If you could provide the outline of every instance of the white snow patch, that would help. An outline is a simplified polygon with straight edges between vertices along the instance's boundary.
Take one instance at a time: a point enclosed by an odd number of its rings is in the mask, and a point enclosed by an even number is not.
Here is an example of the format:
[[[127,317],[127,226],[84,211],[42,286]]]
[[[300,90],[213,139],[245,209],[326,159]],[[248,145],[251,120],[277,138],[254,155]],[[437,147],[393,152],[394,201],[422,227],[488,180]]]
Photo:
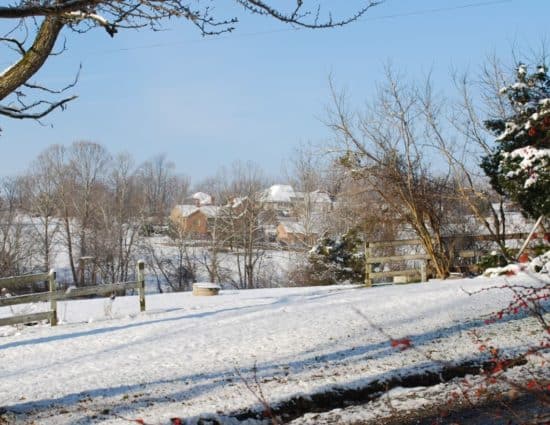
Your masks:
[[[506,354],[522,350],[525,345],[539,343],[538,323],[528,316],[484,325],[484,318],[509,304],[509,291],[483,291],[471,296],[467,294],[509,282],[533,282],[527,275],[520,276],[442,281],[436,280],[421,284],[367,289],[356,286],[289,288],[236,291],[221,290],[217,297],[194,297],[189,293],[147,295],[147,311],[140,314],[137,296],[118,297],[110,302],[110,311],[105,311],[105,299],[98,299],[58,302],[58,308],[64,324],[53,328],[46,325],[19,328],[0,339],[0,406],[26,415],[23,419],[44,425],[82,423],[97,414],[98,420],[85,423],[118,424],[128,423],[114,415],[130,418],[142,418],[148,423],[170,423],[169,417],[196,417],[205,413],[229,412],[258,405],[256,397],[248,391],[235,373],[236,367],[246,379],[254,379],[253,367],[263,392],[272,404],[300,393],[306,395],[335,387],[359,387],[374,380],[434,367],[422,353],[429,353],[431,360],[456,361],[479,356],[479,348],[468,332],[477,328]],[[416,349],[401,350],[391,346],[388,335],[395,339],[409,338]],[[48,303],[36,303],[35,310],[47,310]],[[11,316],[10,308],[1,308],[0,316]],[[394,390],[393,395],[399,399],[407,393]],[[401,402],[410,407],[420,401],[406,401]]]

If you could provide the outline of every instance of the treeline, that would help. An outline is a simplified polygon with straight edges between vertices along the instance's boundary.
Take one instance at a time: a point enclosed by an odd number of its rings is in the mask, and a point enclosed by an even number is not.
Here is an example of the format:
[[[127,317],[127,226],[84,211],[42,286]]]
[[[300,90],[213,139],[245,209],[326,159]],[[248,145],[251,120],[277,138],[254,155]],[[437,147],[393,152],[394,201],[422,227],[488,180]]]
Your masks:
[[[316,262],[322,264],[334,255],[335,246],[345,246],[355,239],[360,242],[382,240],[392,233],[400,239],[417,238],[428,256],[431,274],[444,279],[453,270],[458,250],[475,246],[471,240],[455,236],[485,233],[504,261],[514,261],[517,251],[507,246],[506,234],[515,226],[525,226],[526,220],[512,219],[511,210],[521,211],[524,219],[539,220],[543,229],[548,229],[550,213],[550,79],[545,61],[543,54],[529,66],[519,61],[510,67],[493,58],[485,63],[478,75],[454,75],[453,85],[456,90],[448,90],[445,95],[435,89],[429,77],[420,81],[411,79],[391,67],[386,68],[385,80],[377,86],[377,90],[362,109],[352,110],[345,93],[332,88],[332,106],[326,121],[334,136],[333,154],[346,176],[358,186],[358,191],[364,198],[363,211],[358,209],[356,225],[336,241],[330,238],[323,240],[326,249],[318,248]],[[342,265],[342,269],[355,270],[354,263]],[[354,238],[358,231],[363,236]]]
[[[215,201],[210,207],[218,211],[208,225],[208,236],[197,239],[196,235],[170,222],[170,211],[178,204],[194,202],[190,198],[190,178],[175,174],[175,164],[161,154],[139,165],[129,154],[113,155],[101,144],[80,140],[68,146],[54,145],[39,154],[24,174],[2,179],[0,186],[0,277],[48,270],[56,265],[60,284],[81,286],[95,283],[124,281],[131,279],[138,259],[145,259],[149,275],[155,277],[158,290],[190,290],[192,283],[201,278],[216,282],[232,284],[235,288],[250,288],[279,285],[276,265],[269,263],[264,229],[267,222],[273,224],[271,212],[265,210],[262,194],[271,181],[258,166],[250,162],[238,162],[220,169],[215,175],[197,183],[194,189],[209,192]]]
[[[54,145],[41,152],[22,176],[3,178],[0,194],[0,276],[24,274],[36,270],[48,270],[53,266],[56,255],[67,256],[66,261],[70,270],[70,280],[76,284],[83,284],[84,271],[79,269],[79,259],[94,257],[94,274],[98,281],[126,281],[133,270],[139,235],[145,224],[163,223],[170,208],[188,193],[189,179],[174,174],[174,164],[159,156],[137,166],[130,154],[112,155],[100,144],[80,140],[68,146]]]

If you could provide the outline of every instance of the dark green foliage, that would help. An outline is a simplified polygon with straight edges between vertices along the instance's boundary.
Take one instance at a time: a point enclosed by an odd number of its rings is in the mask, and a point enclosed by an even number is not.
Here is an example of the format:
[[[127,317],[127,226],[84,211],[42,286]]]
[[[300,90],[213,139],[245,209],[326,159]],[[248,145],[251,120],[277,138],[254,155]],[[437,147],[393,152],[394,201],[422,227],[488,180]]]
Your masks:
[[[493,253],[495,254],[488,254],[481,257],[477,265],[478,265],[480,272],[484,272],[487,268],[502,267],[508,264],[508,262],[505,257],[501,254]]]
[[[365,267],[364,244],[361,238],[357,234],[357,230],[351,230],[346,233],[335,238],[327,237],[322,238],[311,250],[308,258],[310,267],[310,278],[313,284],[333,284],[347,281],[355,283],[362,283],[364,280]]]
[[[550,251],[550,247],[548,244],[544,243],[540,243],[532,247],[531,248],[534,258],[542,255],[549,251]]]
[[[482,273],[489,268],[499,267],[503,267],[511,263],[510,262],[509,259],[517,258],[518,252],[518,248],[507,248],[504,254],[501,252],[494,251],[483,256],[482,256],[477,264],[477,265]]]
[[[496,145],[491,154],[482,158],[481,166],[490,180],[491,185],[499,193],[508,197],[520,205],[528,217],[550,216],[550,79],[546,66],[539,66],[536,72],[529,74],[526,65],[520,64],[517,71],[516,82],[502,89],[501,95],[506,96],[511,112],[510,116],[502,119],[492,119],[485,122],[485,127],[497,136]]]

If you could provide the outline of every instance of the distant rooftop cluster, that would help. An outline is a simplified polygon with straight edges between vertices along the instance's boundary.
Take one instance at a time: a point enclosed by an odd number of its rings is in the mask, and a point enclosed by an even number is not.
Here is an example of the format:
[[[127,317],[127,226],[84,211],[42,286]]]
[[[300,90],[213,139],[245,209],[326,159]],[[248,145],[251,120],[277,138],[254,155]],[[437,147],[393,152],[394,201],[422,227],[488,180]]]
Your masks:
[[[235,197],[223,205],[215,203],[214,197],[209,194],[202,192],[194,193],[181,204],[174,207],[171,214],[171,222],[184,232],[196,237],[205,238],[211,237],[212,230],[221,216],[225,219],[229,216],[238,217],[241,212],[247,208],[248,203],[254,203],[261,211],[257,219],[265,242],[277,242],[290,245],[305,244],[311,243],[322,233],[325,213],[333,207],[333,201],[328,193],[319,190],[308,192],[297,191],[289,184],[275,184],[257,194],[254,200],[244,197]],[[228,214],[229,210],[237,213]]]
[[[310,192],[303,192],[295,191],[291,185],[276,184],[265,190],[262,195],[262,199],[264,202],[279,203],[290,203],[302,200],[308,200],[314,203],[331,203],[332,201],[328,193],[318,190]]]

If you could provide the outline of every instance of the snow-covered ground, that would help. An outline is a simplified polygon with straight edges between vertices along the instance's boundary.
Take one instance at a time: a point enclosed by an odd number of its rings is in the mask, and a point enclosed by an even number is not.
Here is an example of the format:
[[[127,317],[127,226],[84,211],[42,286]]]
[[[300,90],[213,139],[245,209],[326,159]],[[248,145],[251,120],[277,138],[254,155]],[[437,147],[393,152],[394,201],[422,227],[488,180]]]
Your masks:
[[[484,322],[493,312],[508,305],[511,293],[507,290],[482,291],[474,295],[466,293],[509,282],[536,282],[524,274],[519,276],[440,281],[418,284],[369,288],[346,286],[265,289],[243,291],[222,291],[216,297],[195,297],[188,293],[155,294],[147,297],[147,311],[140,314],[137,296],[60,302],[58,307],[61,324],[54,328],[44,325],[0,328],[0,405],[9,412],[3,416],[12,422],[45,424],[128,424],[124,418],[140,418],[150,424],[169,423],[172,417],[197,418],[201,415],[224,414],[259,405],[258,400],[245,386],[237,371],[252,383],[254,372],[269,403],[276,404],[298,394],[308,395],[335,387],[358,387],[396,375],[437,367],[437,361],[461,361],[480,356],[479,346],[470,333],[478,328],[490,344],[511,355],[541,341],[540,325],[532,318],[517,315],[489,324]],[[414,349],[403,350],[389,340],[410,339]],[[305,416],[300,423],[316,423],[320,420]],[[0,310],[2,316],[11,314],[9,307]],[[34,309],[46,309],[47,305],[37,305]],[[14,306],[14,310],[30,307]]]

